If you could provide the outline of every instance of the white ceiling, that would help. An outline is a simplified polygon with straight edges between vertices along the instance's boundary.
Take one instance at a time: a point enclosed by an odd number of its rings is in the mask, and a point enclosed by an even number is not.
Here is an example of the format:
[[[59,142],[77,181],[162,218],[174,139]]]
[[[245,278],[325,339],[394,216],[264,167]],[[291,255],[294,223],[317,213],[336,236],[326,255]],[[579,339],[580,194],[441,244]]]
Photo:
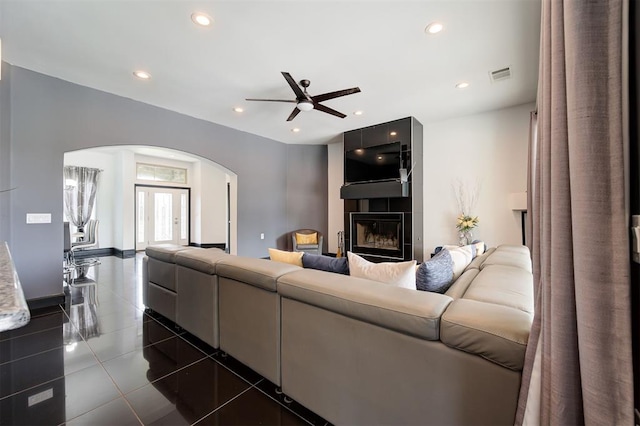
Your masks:
[[[344,131],[410,116],[424,123],[517,105],[535,100],[538,65],[540,0],[352,1],[302,0],[295,1],[83,0],[0,0],[0,35],[2,39],[2,59],[11,64],[287,143],[325,143]],[[295,99],[280,71],[289,71],[296,80],[311,79],[310,95],[359,86],[362,92],[323,103],[348,115],[344,120],[318,111],[302,112],[291,122],[285,122],[294,104],[243,101],[245,97]],[[215,19],[210,28],[196,27],[189,18],[194,11],[206,12]],[[512,79],[491,84],[489,71],[512,66]],[[432,21],[442,22],[446,28],[438,35],[427,35],[423,29]],[[151,81],[140,81],[131,74],[136,69],[146,69],[152,76]],[[453,87],[461,80],[471,83],[464,91]],[[232,110],[236,105],[246,108],[241,115]],[[365,112],[360,116],[352,115],[357,109]],[[290,132],[293,127],[301,128],[299,133]]]

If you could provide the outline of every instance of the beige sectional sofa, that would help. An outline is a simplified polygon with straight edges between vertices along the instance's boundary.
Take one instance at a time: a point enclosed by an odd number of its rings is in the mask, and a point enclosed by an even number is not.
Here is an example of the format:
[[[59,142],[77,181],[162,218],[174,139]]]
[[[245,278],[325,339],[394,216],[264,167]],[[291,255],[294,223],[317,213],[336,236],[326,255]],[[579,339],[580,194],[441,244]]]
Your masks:
[[[533,314],[533,291],[530,254],[525,246],[499,246],[476,258],[445,294],[417,291],[368,280],[259,259],[228,255],[216,249],[180,249],[170,246],[156,246],[147,248],[145,279],[145,304],[211,345],[228,353],[267,378],[289,396],[334,424],[366,425],[375,424],[513,424],[525,351]],[[174,269],[173,285],[169,276]],[[166,311],[175,305],[175,313]]]

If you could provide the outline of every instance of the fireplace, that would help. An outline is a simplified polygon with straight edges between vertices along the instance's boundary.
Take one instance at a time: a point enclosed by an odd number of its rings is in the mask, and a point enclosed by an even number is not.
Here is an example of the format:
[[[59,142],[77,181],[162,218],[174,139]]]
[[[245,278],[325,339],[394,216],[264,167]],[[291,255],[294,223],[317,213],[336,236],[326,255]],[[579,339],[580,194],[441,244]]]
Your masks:
[[[356,254],[391,260],[404,260],[404,234],[403,230],[404,224],[404,213],[371,212],[362,212],[356,213],[350,213],[351,225],[350,251]]]

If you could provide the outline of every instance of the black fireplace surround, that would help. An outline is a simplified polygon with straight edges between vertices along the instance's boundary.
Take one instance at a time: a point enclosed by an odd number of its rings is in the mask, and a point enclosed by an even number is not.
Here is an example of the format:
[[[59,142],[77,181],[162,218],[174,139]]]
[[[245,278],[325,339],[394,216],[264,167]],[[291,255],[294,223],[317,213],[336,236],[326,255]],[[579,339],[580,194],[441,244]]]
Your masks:
[[[391,212],[362,212],[356,213],[354,212],[350,214],[351,245],[350,251],[355,254],[381,258],[381,260],[404,260],[404,213]]]

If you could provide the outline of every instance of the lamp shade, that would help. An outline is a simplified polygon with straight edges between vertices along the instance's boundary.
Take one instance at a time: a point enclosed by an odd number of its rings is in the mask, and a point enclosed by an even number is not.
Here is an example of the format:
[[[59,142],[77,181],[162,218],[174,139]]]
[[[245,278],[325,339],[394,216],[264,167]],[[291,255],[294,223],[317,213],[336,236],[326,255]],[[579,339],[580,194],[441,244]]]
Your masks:
[[[509,204],[509,208],[514,211],[527,211],[527,192],[510,193],[508,202]]]

